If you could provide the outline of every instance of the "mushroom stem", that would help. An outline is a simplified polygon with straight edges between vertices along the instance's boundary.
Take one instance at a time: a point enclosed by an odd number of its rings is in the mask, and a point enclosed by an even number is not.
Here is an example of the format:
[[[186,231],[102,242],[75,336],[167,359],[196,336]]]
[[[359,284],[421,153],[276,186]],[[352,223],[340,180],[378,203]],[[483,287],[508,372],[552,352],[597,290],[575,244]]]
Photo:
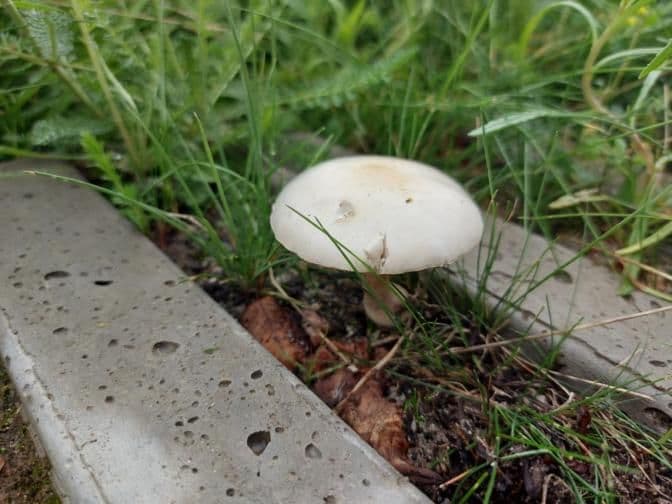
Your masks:
[[[368,318],[380,327],[386,328],[390,328],[394,326],[394,322],[393,318],[396,313],[400,312],[404,305],[404,300],[408,294],[402,287],[392,283],[387,275],[382,275],[371,273],[363,273],[364,281],[366,288],[363,299],[363,304],[364,310]]]

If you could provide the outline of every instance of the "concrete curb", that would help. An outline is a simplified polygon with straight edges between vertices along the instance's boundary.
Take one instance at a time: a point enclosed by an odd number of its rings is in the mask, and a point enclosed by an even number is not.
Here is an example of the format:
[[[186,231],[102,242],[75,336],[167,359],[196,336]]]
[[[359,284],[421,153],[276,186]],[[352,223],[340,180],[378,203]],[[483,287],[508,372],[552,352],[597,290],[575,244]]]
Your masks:
[[[628,299],[617,295],[620,277],[587,257],[578,259],[523,296],[530,287],[576,257],[577,252],[561,245],[550,243],[540,236],[528,233],[522,227],[497,219],[490,221],[480,248],[467,256],[451,270],[453,275],[474,293],[489,255],[492,259],[486,285],[488,306],[511,310],[511,322],[513,327],[530,334],[551,330],[566,330],[580,323],[594,322],[650,310],[661,306],[665,303],[641,292],[634,292]],[[587,382],[592,381],[625,388],[641,395],[621,394],[619,405],[634,418],[663,433],[672,427],[672,312],[665,312],[575,332],[563,340],[559,360],[561,374],[576,378],[560,377],[575,389],[595,389]],[[561,337],[538,340],[539,345],[527,345],[526,350],[540,361],[548,350],[560,341]],[[516,306],[510,306],[504,300],[517,299]]]
[[[0,216],[0,353],[18,389],[28,417],[54,466],[55,480],[66,501],[81,503],[168,503],[250,502],[269,503],[429,502],[423,494],[399,474],[245,332],[225,311],[192,283],[180,281],[185,275],[95,192],[47,178],[24,176],[3,178],[0,190],[3,212]],[[0,176],[28,169],[47,170],[75,177],[76,172],[63,164],[41,161],[18,161],[0,165]]]

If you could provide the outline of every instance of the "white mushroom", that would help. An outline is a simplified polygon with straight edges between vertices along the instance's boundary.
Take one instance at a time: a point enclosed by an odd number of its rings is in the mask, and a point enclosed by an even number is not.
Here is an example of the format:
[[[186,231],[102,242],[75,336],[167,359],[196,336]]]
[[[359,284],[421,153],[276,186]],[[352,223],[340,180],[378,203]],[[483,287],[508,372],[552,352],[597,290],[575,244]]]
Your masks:
[[[370,289],[376,293],[376,304],[365,298],[365,308],[368,315],[372,307],[384,303],[392,313],[402,306],[397,295],[398,306],[391,306],[389,285],[386,279],[378,276],[404,273],[447,265],[473,248],[480,240],[483,230],[482,216],[476,204],[457,182],[437,169],[415,161],[383,156],[351,156],[323,162],[303,172],[286,185],[274,203],[271,216],[271,226],[277,239],[288,249],[308,262],[341,270],[355,270],[365,273]],[[389,325],[389,316],[374,316],[383,325]],[[321,224],[332,238],[310,222]],[[349,250],[352,256],[334,244],[334,240]],[[379,275],[370,275],[371,270]]]

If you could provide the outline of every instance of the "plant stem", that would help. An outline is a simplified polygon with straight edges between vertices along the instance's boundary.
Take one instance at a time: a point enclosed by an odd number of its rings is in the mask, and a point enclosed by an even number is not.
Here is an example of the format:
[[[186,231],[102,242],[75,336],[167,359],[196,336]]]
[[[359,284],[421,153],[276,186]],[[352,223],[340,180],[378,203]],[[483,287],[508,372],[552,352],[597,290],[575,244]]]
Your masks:
[[[141,168],[140,157],[133,140],[125,124],[121,114],[116,104],[105,75],[104,64],[96,47],[95,41],[91,37],[88,26],[84,18],[81,0],[71,0],[74,18],[80,28],[82,39],[94,68],[95,73],[109,107],[112,118],[117,127],[132,161],[136,168]]]

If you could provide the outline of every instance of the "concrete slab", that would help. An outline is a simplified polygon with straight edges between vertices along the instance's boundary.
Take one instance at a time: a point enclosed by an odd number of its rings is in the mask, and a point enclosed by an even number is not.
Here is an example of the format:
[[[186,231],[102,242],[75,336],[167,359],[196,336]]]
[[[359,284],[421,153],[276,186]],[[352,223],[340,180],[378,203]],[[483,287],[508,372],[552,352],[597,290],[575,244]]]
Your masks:
[[[203,503],[226,502],[275,503],[428,502],[427,498],[395,471],[308,390],[256,343],[233,319],[194,284],[181,281],[184,274],[98,195],[86,189],[35,176],[5,177],[8,173],[27,169],[50,170],[74,177],[75,171],[56,162],[22,161],[0,165],[0,353],[19,391],[28,416],[54,466],[56,484],[68,501],[79,503]]]
[[[654,309],[666,303],[638,291],[628,298],[617,295],[621,277],[587,257],[579,259],[526,293],[534,285],[577,256],[577,252],[561,245],[550,243],[540,236],[528,233],[520,226],[497,219],[490,222],[480,249],[475,250],[451,269],[454,276],[474,292],[485,268],[487,258],[492,257],[491,271],[487,278],[487,303],[492,306],[511,310],[512,327],[533,334],[548,330],[566,330],[580,323],[594,322]],[[660,431],[665,431],[672,427],[672,311],[574,332],[563,341],[559,361],[562,374],[610,385],[621,386],[651,398],[623,394],[619,405],[636,419]],[[537,351],[527,347],[527,351],[541,359],[561,338],[540,339]],[[589,387],[585,381],[564,378],[575,390]]]

